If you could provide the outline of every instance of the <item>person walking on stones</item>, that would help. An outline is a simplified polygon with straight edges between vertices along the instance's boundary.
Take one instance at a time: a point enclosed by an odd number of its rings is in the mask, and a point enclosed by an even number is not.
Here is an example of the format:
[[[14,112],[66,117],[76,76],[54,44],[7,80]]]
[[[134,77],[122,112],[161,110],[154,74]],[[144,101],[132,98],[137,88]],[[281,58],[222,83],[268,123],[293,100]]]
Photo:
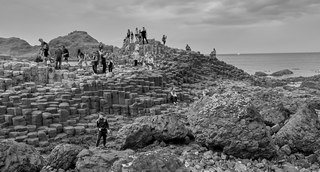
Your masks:
[[[47,42],[46,44],[45,40],[44,42],[42,38],[39,38],[39,42],[41,43],[40,54],[41,58],[42,56],[45,62],[46,65],[47,63],[47,62],[49,54],[49,46]]]
[[[175,104],[177,103],[177,95],[174,87],[173,87],[170,93],[170,98],[172,103]]]
[[[60,48],[59,46],[58,48],[55,52],[56,59],[55,68],[57,70],[61,69],[61,65],[62,61],[63,52]]]
[[[109,125],[107,120],[101,112],[99,115],[99,117],[97,121],[98,135],[96,144],[96,148],[97,146],[98,148],[100,143],[101,137],[103,137],[103,146],[106,147],[106,140],[107,134],[110,130],[109,129]]]
[[[65,46],[62,46],[62,54],[63,52],[62,56],[66,62],[67,64],[68,65],[69,65],[68,60],[69,56],[69,52],[68,49],[65,48]]]
[[[164,34],[162,38],[163,45],[165,45],[167,38],[166,34],[165,36]]]
[[[142,32],[141,30],[142,40],[142,41],[144,45],[144,40],[146,40],[147,45],[148,43],[147,36],[147,32],[144,26]]]
[[[106,57],[106,52],[104,52],[102,51],[100,55],[100,61],[103,68],[102,72],[103,72],[104,75],[106,72],[107,65],[106,62],[107,64]]]
[[[132,30],[130,34],[131,36],[131,43],[135,42],[134,41],[134,35]]]
[[[130,37],[131,33],[129,28],[128,30],[126,39],[128,40],[128,43],[130,43]]]

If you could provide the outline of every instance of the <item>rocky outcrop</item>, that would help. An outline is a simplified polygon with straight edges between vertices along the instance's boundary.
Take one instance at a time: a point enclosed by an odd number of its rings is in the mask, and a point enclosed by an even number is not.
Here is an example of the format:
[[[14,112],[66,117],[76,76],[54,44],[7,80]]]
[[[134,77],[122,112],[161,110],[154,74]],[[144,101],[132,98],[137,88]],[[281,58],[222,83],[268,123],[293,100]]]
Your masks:
[[[320,122],[317,114],[310,104],[306,104],[301,108],[298,111],[294,116],[290,118],[288,122],[279,130],[275,136],[275,141],[280,147],[288,144],[293,152],[300,151],[309,153],[320,149],[320,141],[319,137],[320,133]]]
[[[258,71],[260,72],[255,72],[255,74],[253,75],[258,76],[267,76],[269,75],[263,72]]]
[[[34,147],[27,145],[23,143],[18,143],[14,141],[4,140],[0,142],[0,171],[5,172],[39,172],[43,166],[45,161],[38,151],[36,151]]]
[[[76,169],[80,172],[89,172],[106,171],[110,171],[110,169],[115,161],[120,160],[118,159],[123,158],[134,154],[134,151],[130,150],[121,151],[109,150],[105,150],[97,148],[88,148],[90,149],[85,149],[80,152],[77,157],[78,157],[78,161],[76,163]]]
[[[284,108],[283,104],[278,104],[277,107],[272,108],[268,109],[265,110],[261,112],[261,114],[266,125],[271,126],[273,126],[280,123],[284,123],[288,118],[290,114],[290,111],[288,109]]]
[[[126,148],[135,149],[142,148],[152,143],[156,140],[161,142],[162,141],[166,142],[173,141],[183,141],[189,133],[189,131],[184,124],[178,117],[170,115],[158,115],[156,116],[148,116],[137,118],[134,123],[124,126],[118,133],[117,137],[121,140],[120,149],[128,149]]]
[[[70,169],[74,169],[77,161],[77,156],[82,149],[83,151],[83,148],[79,146],[70,144],[59,144],[61,145],[57,145],[52,151],[50,155],[46,158],[47,162],[46,166],[50,166],[56,169],[62,169],[66,170]]]
[[[146,152],[136,154],[133,156],[128,156],[119,160],[115,162],[112,168],[113,172],[123,172],[128,171],[133,172],[150,171],[154,172],[171,171],[187,172],[191,171],[187,169],[182,162],[178,159],[176,155],[167,150],[163,149],[158,150]]]
[[[190,126],[197,142],[208,147],[210,149],[223,151],[226,154],[242,158],[269,158],[275,155],[275,147],[271,138],[270,134],[262,120],[261,116],[254,106],[251,104],[249,99],[247,99],[243,96],[233,92],[227,92],[220,95],[215,94],[210,99],[205,102],[196,102],[194,108],[190,109],[189,120]],[[196,105],[200,103],[200,107]]]
[[[271,76],[277,76],[277,77],[285,75],[293,74],[293,72],[287,69],[283,69],[285,70],[282,70],[272,73]]]
[[[316,89],[320,90],[320,82],[318,81],[303,81],[300,86],[302,88],[307,88]]]

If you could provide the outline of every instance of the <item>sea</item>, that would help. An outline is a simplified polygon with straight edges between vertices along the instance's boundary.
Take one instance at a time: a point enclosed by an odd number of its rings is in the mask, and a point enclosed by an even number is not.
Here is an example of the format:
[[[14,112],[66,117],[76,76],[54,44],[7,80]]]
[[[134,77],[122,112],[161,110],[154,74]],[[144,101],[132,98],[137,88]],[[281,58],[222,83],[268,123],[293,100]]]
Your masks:
[[[241,69],[250,74],[254,74],[254,73],[259,71],[264,72],[268,74],[272,74],[272,73],[280,70],[287,69],[292,70],[293,74],[283,76],[277,78],[300,77],[298,76],[307,77],[312,76],[320,74],[320,52],[316,52],[312,53],[276,53],[254,54],[218,54],[217,57],[218,59],[234,66]]]

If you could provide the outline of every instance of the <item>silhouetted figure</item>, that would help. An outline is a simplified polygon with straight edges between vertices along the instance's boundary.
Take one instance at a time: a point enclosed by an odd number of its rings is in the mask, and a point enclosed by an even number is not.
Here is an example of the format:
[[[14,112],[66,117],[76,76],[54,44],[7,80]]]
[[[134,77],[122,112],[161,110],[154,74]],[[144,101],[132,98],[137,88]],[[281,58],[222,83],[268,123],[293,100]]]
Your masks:
[[[162,40],[163,44],[165,45],[167,38],[167,36],[165,35],[163,35]]]
[[[92,61],[91,64],[92,62],[92,67],[95,74],[97,74],[98,73],[97,68],[99,61],[99,56],[98,52],[94,52]]]
[[[187,43],[186,47],[186,51],[191,51],[191,49],[189,45]]]
[[[45,63],[46,64],[47,64],[49,53],[49,47],[48,43],[47,43],[40,38],[39,40],[41,44],[40,53],[39,53],[42,58],[43,56]]]
[[[141,30],[142,40],[142,41],[144,45],[144,40],[146,40],[147,45],[148,43],[147,36],[147,32],[144,26],[142,32]]]
[[[112,73],[112,71],[114,67],[113,60],[111,59],[108,64],[108,71]]]
[[[100,143],[101,137],[103,137],[103,144],[105,148],[106,146],[106,139],[109,128],[109,125],[106,118],[101,114],[99,114],[99,119],[97,121],[98,135],[96,145],[96,147],[98,147]]]
[[[61,65],[62,61],[63,52],[60,48],[60,46],[55,52],[56,59],[55,68],[55,69],[59,70],[57,69],[61,69]]]
[[[78,64],[80,68],[82,68],[83,68],[82,62],[83,63],[84,62],[85,56],[81,51],[79,48],[77,52]]]
[[[98,47],[99,51],[102,51],[104,47],[104,46],[102,42],[100,42]]]
[[[68,49],[65,48],[65,46],[62,46],[62,54],[63,52],[62,56],[66,62],[68,64],[69,64],[68,61],[69,56],[69,52]]]

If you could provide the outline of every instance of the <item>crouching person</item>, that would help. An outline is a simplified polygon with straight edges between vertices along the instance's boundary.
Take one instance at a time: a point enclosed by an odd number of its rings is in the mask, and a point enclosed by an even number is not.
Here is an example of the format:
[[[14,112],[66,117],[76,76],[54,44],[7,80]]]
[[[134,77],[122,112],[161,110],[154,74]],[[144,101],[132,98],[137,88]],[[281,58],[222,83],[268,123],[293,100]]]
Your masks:
[[[98,147],[102,136],[103,138],[103,144],[105,148],[106,146],[106,140],[107,134],[109,131],[109,125],[106,118],[104,118],[104,116],[101,112],[99,115],[99,119],[97,121],[98,135],[97,140],[96,147]]]

